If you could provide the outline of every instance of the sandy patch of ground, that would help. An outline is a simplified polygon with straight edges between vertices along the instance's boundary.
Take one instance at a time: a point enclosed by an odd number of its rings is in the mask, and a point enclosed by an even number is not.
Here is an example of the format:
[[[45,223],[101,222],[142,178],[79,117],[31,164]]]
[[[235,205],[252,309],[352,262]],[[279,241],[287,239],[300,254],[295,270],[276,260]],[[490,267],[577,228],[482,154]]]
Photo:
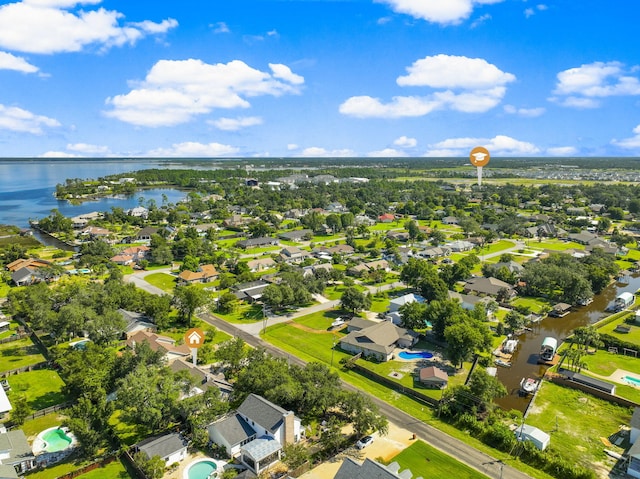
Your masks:
[[[346,457],[350,457],[358,462],[362,462],[366,458],[374,459],[381,458],[387,461],[394,457],[407,447],[413,443],[412,433],[405,429],[389,423],[389,433],[385,436],[374,434],[375,439],[373,443],[367,447],[361,450],[351,447],[342,453],[299,477],[302,479],[333,479],[343,461]]]

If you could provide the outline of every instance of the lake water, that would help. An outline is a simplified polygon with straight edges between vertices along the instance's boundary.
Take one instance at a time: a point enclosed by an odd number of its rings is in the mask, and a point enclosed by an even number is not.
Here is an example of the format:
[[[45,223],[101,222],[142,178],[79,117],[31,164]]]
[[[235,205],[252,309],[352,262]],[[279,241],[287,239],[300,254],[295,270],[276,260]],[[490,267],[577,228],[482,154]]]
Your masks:
[[[140,196],[146,201],[153,199],[159,206],[162,202],[162,194],[166,195],[169,202],[174,203],[186,196],[183,191],[171,189],[155,189],[137,193],[129,197],[115,198],[105,198],[95,201],[85,202],[80,205],[72,205],[65,201],[57,201],[53,195],[56,185],[70,178],[93,179],[104,176],[152,168],[172,169],[189,168],[188,161],[157,159],[142,160],[108,159],[77,160],[73,159],[0,159],[0,224],[9,224],[27,228],[29,219],[38,219],[49,215],[52,209],[58,209],[64,215],[70,217],[94,211],[110,211],[112,207],[132,208],[138,206]]]

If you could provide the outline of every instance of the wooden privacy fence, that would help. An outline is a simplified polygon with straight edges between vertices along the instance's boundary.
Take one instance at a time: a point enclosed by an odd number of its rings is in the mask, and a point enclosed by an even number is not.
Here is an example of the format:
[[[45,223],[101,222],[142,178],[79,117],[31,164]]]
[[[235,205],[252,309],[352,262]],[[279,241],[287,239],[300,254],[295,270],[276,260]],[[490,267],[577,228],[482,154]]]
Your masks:
[[[47,361],[43,361],[38,363],[6,371],[0,373],[0,378],[5,378],[11,375],[19,374],[20,373],[34,370],[45,369],[49,367],[49,363]]]

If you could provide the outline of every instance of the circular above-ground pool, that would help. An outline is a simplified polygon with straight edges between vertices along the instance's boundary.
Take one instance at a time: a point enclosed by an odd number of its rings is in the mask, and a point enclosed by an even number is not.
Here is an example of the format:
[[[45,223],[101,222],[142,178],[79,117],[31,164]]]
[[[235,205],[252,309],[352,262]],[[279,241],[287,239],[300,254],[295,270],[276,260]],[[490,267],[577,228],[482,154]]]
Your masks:
[[[66,450],[74,444],[75,440],[73,434],[69,433],[67,428],[52,427],[39,433],[33,445],[33,454],[44,453],[55,453]]]
[[[400,358],[405,359],[428,359],[433,357],[433,353],[427,351],[423,351],[411,352],[401,351],[398,355]]]
[[[184,475],[184,479],[206,479],[214,477],[217,470],[217,466],[215,461],[208,459],[203,459],[192,462],[186,469]]]

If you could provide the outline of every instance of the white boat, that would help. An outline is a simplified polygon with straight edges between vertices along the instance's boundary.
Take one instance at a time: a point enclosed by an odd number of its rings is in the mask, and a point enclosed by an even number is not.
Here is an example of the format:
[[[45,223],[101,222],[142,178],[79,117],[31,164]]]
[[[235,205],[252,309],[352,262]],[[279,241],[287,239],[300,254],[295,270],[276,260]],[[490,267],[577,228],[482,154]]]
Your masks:
[[[504,367],[511,367],[511,363],[503,360],[501,359],[496,359],[494,362],[496,365]]]
[[[528,394],[534,393],[537,389],[539,387],[540,381],[533,378],[523,378],[521,381],[520,386],[522,391]]]
[[[550,362],[554,359],[558,344],[557,339],[553,337],[546,337],[543,341],[540,352],[540,359],[545,362]]]

